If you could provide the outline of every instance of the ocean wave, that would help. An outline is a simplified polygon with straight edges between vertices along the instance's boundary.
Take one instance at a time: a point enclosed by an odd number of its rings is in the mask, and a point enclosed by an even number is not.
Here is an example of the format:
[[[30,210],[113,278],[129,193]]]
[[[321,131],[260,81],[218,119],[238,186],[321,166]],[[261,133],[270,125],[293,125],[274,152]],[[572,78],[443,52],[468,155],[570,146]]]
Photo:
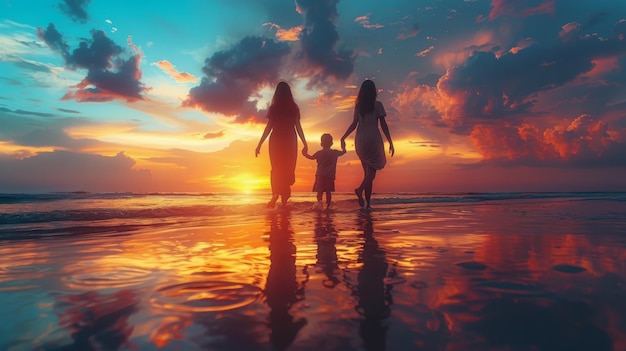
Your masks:
[[[148,219],[178,217],[195,217],[228,215],[264,209],[265,199],[258,196],[251,200],[239,201],[231,194],[219,195],[207,193],[152,193],[148,194],[122,193],[79,193],[24,194],[0,194],[0,204],[5,204],[4,208],[0,207],[0,225],[12,225],[33,223],[98,221],[116,219]],[[626,201],[626,193],[462,193],[444,194],[389,193],[374,195],[374,206],[408,205],[413,206],[439,204],[460,204],[517,200],[534,200],[591,201],[595,200],[614,201]],[[298,193],[291,199],[290,206],[295,210],[305,210],[311,208],[315,201],[314,193]],[[354,194],[339,193],[333,196],[335,206],[340,209],[349,209],[354,207]],[[66,200],[62,203],[56,203],[52,206],[37,206],[37,203]]]
[[[32,203],[58,201],[69,200],[94,199],[123,199],[149,197],[153,196],[170,197],[210,197],[216,195],[213,193],[190,193],[166,192],[162,193],[158,192],[146,193],[120,192],[116,193],[94,193],[79,191],[74,192],[65,192],[43,193],[30,194],[18,193],[9,194],[11,193],[0,193],[0,204]]]

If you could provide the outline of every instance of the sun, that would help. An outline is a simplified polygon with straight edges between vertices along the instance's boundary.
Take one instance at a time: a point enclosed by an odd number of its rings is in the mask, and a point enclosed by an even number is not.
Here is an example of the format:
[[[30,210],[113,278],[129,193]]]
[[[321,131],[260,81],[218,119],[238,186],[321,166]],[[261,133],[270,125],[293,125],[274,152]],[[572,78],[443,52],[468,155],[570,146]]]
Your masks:
[[[240,192],[244,194],[248,195],[261,190],[265,190],[269,188],[270,181],[267,176],[260,176],[249,173],[242,173],[235,176],[230,177],[227,181],[227,186],[232,189]]]

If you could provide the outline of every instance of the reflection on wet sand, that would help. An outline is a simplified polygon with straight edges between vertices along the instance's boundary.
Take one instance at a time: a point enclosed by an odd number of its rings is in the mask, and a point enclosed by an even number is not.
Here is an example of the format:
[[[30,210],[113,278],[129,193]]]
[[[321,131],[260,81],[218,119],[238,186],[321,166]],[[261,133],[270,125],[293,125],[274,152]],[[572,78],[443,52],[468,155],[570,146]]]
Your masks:
[[[550,223],[520,213],[531,213],[532,206],[507,202],[507,206],[438,206],[437,212],[408,206],[398,209],[391,206],[368,213],[349,210],[329,212],[276,211],[209,220],[193,226],[184,224],[161,231],[136,231],[122,235],[94,235],[2,243],[0,250],[0,314],[6,318],[0,325],[0,350],[269,350],[345,350],[548,351],[626,350],[626,240],[617,225],[594,228],[592,219],[550,217]],[[565,220],[567,228],[558,227]],[[432,217],[438,222],[423,221]]]
[[[572,239],[586,241],[586,237],[567,235],[550,236],[520,235],[490,235],[484,243],[484,247],[475,256],[486,264],[482,270],[460,268],[455,278],[457,282],[466,286],[463,299],[453,299],[441,307],[454,320],[463,321],[457,327],[469,336],[467,342],[475,347],[487,345],[492,348],[512,347],[517,349],[566,350],[574,351],[593,350],[603,351],[623,349],[624,303],[615,289],[611,291],[610,286],[623,280],[612,274],[609,269],[601,273],[595,267],[603,264],[608,268],[614,266],[612,262],[616,257],[610,248],[598,249],[588,242],[572,243]],[[619,319],[610,318],[613,309],[622,309]],[[589,255],[589,251],[600,251],[604,253]],[[621,325],[616,331],[614,323]]]
[[[314,230],[315,236],[315,241],[317,245],[316,266],[320,267],[325,276],[323,281],[323,285],[328,288],[333,288],[339,283],[339,279],[337,276],[339,270],[338,263],[338,259],[336,245],[338,234],[333,221],[333,216],[331,216],[329,212],[318,211],[316,215],[315,226]]]
[[[304,300],[305,282],[298,282],[296,276],[296,247],[293,240],[293,231],[290,224],[290,214],[287,210],[277,213],[273,212],[269,214],[271,223],[269,237],[270,265],[264,293],[266,302],[270,309],[268,324],[270,331],[270,340],[276,350],[286,350],[294,341],[298,333],[307,323],[306,318],[295,318],[289,311],[296,302]]]
[[[387,325],[384,321],[390,316],[390,307],[392,303],[391,292],[392,286],[385,283],[388,267],[385,250],[381,248],[374,234],[373,221],[370,212],[363,212],[358,215],[358,227],[362,232],[363,246],[358,259],[362,266],[358,274],[357,283],[353,288],[353,293],[357,298],[356,308],[361,318],[359,326],[359,331],[365,350],[385,350],[386,344]]]

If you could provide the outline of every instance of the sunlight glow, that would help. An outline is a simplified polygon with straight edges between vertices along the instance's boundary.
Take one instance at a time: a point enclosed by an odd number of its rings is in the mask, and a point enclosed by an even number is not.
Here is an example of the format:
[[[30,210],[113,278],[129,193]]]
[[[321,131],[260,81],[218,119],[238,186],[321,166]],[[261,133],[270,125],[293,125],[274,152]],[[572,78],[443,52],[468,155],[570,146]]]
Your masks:
[[[268,176],[259,176],[248,173],[244,173],[229,177],[222,175],[213,177],[205,178],[204,181],[220,187],[224,187],[239,191],[242,191],[247,194],[253,191],[262,190],[269,188],[270,181]]]

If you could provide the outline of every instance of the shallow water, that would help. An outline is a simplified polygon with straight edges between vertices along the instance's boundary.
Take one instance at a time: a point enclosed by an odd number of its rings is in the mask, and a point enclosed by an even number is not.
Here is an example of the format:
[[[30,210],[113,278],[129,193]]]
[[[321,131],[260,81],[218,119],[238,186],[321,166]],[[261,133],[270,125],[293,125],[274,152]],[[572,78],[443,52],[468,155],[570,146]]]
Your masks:
[[[620,197],[536,197],[516,196],[477,201],[443,199],[413,201],[414,197],[385,196],[370,213],[356,210],[354,200],[337,196],[337,209],[329,212],[311,211],[311,198],[296,198],[289,210],[265,210],[262,199],[249,199],[221,209],[203,207],[201,198],[167,198],[170,203],[149,207],[150,199],[116,199],[118,206],[81,199],[86,204],[50,203],[11,203],[1,208],[0,275],[0,350],[626,350],[626,202]],[[149,216],[141,208],[167,212]],[[80,221],[84,213],[96,213],[92,219]],[[38,216],[53,216],[54,220],[32,220]],[[11,219],[17,217],[32,219],[23,223]]]

